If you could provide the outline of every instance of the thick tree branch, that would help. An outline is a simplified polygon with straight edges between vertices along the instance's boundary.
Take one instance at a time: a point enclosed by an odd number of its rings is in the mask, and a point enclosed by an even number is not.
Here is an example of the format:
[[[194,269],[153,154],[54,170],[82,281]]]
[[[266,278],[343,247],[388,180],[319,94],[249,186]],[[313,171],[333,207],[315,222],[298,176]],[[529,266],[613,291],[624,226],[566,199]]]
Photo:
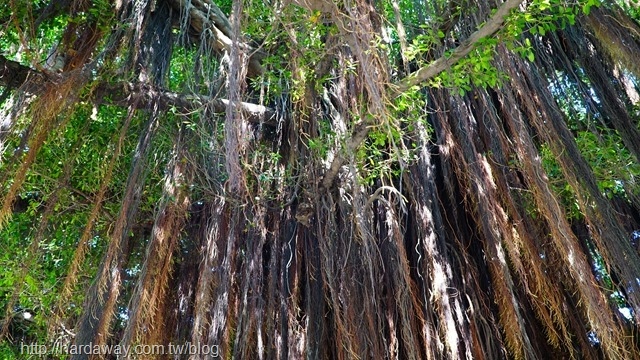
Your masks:
[[[210,44],[214,50],[220,53],[225,52],[230,53],[232,45],[231,26],[229,21],[224,14],[214,2],[210,0],[170,0],[170,4],[183,15],[188,16],[189,24],[192,30],[196,32],[200,37],[207,35],[212,37]],[[247,73],[249,77],[260,75],[264,71],[261,64],[261,60],[265,54],[252,48],[249,44],[240,42],[239,47],[249,58]]]
[[[355,126],[353,134],[346,144],[347,153],[352,153],[368,135],[370,123],[362,122]],[[327,189],[329,188],[338,174],[340,169],[346,160],[345,156],[342,154],[338,154],[332,162],[330,167],[324,175],[321,183],[321,187]]]
[[[449,55],[442,56],[430,64],[414,72],[396,83],[392,90],[397,94],[405,91],[413,86],[421,84],[437,75],[441,72],[449,68],[471,52],[476,46],[480,40],[493,35],[503,27],[505,19],[513,9],[517,8],[524,0],[508,0],[501,5],[493,16],[487,21],[485,25],[475,32],[460,45],[453,50]]]
[[[391,86],[390,93],[394,96],[403,92],[414,86],[422,84],[452,66],[473,50],[481,39],[493,35],[503,27],[505,19],[513,9],[517,8],[524,0],[508,0],[500,6],[496,12],[480,29],[475,32],[459,46],[452,51],[449,56],[443,56],[426,66],[409,75]],[[366,139],[373,124],[363,123],[356,126],[345,148],[344,153],[349,154],[354,152],[364,139]],[[346,159],[343,155],[339,155],[334,158],[330,167],[323,177],[320,184],[325,189],[329,188],[337,176]]]
[[[186,114],[192,113],[207,107],[216,113],[225,113],[229,102],[227,99],[213,98],[207,96],[179,94],[144,84],[136,84],[131,83],[114,85],[106,84],[97,88],[96,92],[96,97],[107,104],[126,106],[136,102],[131,99],[140,99],[138,107],[143,108],[148,106],[157,100],[161,110],[166,110],[174,106],[180,112]],[[275,112],[271,109],[261,105],[245,102],[237,102],[236,109],[244,114],[247,121],[254,123],[275,124]]]
[[[29,79],[38,83],[44,82],[47,76],[37,71],[22,65],[17,62],[9,60],[4,56],[0,54],[0,86],[6,87],[11,89],[15,89],[24,85],[27,81]]]
[[[160,109],[167,109],[174,106],[181,112],[187,114],[208,106],[215,112],[225,113],[229,101],[225,99],[220,99],[197,95],[188,95],[180,94],[142,84],[125,83],[109,84],[104,83],[98,86],[96,90],[96,98],[107,104],[126,106],[135,103],[131,99],[138,99],[138,107],[142,108],[147,107],[154,101],[159,101]],[[45,74],[0,55],[0,86],[14,89],[24,86],[28,87],[24,91],[37,95],[47,81],[58,81],[63,74]],[[240,102],[235,105],[246,117],[249,122],[270,124],[274,122],[274,111],[264,106],[245,102]]]

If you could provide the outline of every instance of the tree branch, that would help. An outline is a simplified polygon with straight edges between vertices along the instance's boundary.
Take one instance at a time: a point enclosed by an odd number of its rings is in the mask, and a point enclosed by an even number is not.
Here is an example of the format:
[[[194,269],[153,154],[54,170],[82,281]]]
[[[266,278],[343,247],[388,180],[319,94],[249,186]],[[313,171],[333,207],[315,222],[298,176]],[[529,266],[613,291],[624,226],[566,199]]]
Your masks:
[[[413,86],[418,85],[434,77],[444,70],[448,69],[473,50],[481,39],[494,35],[497,32],[503,27],[504,21],[511,11],[519,6],[524,0],[508,0],[501,5],[493,16],[479,29],[452,51],[450,55],[446,55],[439,58],[430,64],[416,71],[394,84],[392,91],[396,94],[404,92]]]
[[[493,35],[503,27],[505,19],[513,9],[517,8],[524,0],[508,0],[501,5],[493,16],[479,29],[452,51],[450,55],[440,57],[429,65],[418,70],[392,85],[390,89],[391,95],[394,96],[403,92],[414,86],[422,84],[452,66],[472,51],[481,39]],[[354,152],[360,144],[367,136],[373,124],[363,122],[356,126],[347,144],[344,153],[349,154]],[[344,164],[346,159],[343,155],[339,155],[334,158],[330,167],[324,175],[320,183],[322,188],[328,189],[338,175],[340,169]]]
[[[224,52],[231,53],[231,48],[233,45],[231,33],[231,26],[229,21],[224,14],[214,2],[210,0],[170,0],[171,5],[182,14],[188,15],[190,27],[200,36],[204,36],[205,33],[213,37],[210,43],[213,49],[218,52]],[[249,58],[247,73],[249,77],[257,76],[264,72],[261,63],[261,59],[264,58],[264,54],[254,49],[247,43],[239,42],[239,47]]]
[[[165,89],[157,88],[144,84],[137,83],[124,83],[108,84],[104,83],[98,86],[95,92],[96,98],[107,104],[122,106],[128,106],[133,103],[132,99],[142,99],[137,107],[142,108],[149,106],[153,101],[159,101],[160,108],[165,110],[171,107],[175,107],[181,112],[187,114],[208,106],[215,112],[224,113],[229,102],[227,99],[212,98],[207,96],[178,94]],[[47,81],[59,81],[63,74],[45,74],[0,55],[0,85],[12,89],[27,86],[23,91],[37,95]],[[240,102],[235,105],[246,117],[247,121],[256,123],[275,124],[274,118],[275,112],[270,108],[256,104],[244,102]]]
[[[123,106],[128,106],[133,103],[132,99],[137,99],[141,100],[138,107],[142,108],[146,107],[157,100],[161,111],[174,107],[180,112],[184,114],[192,113],[202,109],[208,107],[216,113],[225,113],[230,100],[198,95],[188,95],[171,92],[160,88],[156,88],[146,84],[136,84],[132,83],[124,84],[123,83],[114,85],[106,84],[97,88],[95,97],[107,104]],[[237,110],[241,111],[245,115],[247,122],[275,125],[275,111],[267,107],[261,105],[245,102],[237,102],[235,105]]]
[[[39,72],[14,61],[8,59],[4,56],[0,54],[0,86],[12,89],[15,89],[24,85],[28,79],[40,83],[44,82],[47,76]]]

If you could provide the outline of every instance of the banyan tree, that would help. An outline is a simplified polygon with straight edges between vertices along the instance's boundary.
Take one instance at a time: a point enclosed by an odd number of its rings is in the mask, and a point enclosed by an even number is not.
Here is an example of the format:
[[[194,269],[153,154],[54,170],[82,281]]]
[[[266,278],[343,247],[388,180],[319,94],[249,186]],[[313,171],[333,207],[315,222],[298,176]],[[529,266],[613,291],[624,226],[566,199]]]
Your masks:
[[[634,1],[592,0],[291,0],[2,0],[0,14],[0,358],[26,359],[44,346],[50,359],[640,359],[640,65],[640,13]],[[178,355],[177,347],[191,345]]]

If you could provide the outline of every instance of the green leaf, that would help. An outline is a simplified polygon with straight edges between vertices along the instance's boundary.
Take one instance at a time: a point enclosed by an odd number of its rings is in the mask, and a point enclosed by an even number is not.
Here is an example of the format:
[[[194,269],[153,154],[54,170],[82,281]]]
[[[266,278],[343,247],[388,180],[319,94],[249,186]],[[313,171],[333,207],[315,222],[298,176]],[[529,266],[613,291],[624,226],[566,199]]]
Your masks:
[[[528,51],[527,58],[530,62],[534,62],[535,58],[535,57],[534,53],[530,51],[529,53]]]
[[[544,27],[542,26],[538,26],[538,31],[540,35],[544,36],[546,33],[546,31]]]

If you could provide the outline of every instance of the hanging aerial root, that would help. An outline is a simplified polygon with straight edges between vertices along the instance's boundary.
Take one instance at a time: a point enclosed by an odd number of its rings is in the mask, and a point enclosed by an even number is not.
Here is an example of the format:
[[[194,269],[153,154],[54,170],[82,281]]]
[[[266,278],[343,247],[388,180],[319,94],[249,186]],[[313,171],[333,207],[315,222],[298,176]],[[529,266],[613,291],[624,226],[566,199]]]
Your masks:
[[[530,227],[526,226],[528,221],[527,210],[523,205],[522,198],[513,196],[510,187],[525,188],[527,184],[520,184],[519,179],[505,171],[505,167],[498,164],[505,164],[513,155],[513,144],[504,132],[494,131],[501,128],[501,121],[506,124],[512,124],[511,113],[503,112],[499,115],[496,108],[500,104],[494,104],[487,91],[481,91],[482,96],[475,97],[482,103],[481,107],[476,109],[476,114],[485,108],[484,126],[494,136],[487,136],[494,160],[491,162],[498,193],[505,206],[505,215],[512,219],[504,227],[511,227],[511,241],[504,241],[503,245],[508,253],[511,264],[521,281],[539,319],[543,324],[550,344],[558,349],[563,342],[564,349],[569,349],[569,355],[573,357],[573,349],[571,338],[563,312],[563,298],[556,288],[552,287],[547,278],[547,269],[540,256],[544,251],[535,239],[536,235],[531,233]],[[505,96],[499,93],[498,99],[505,101]],[[530,153],[534,154],[536,149],[532,149]]]
[[[163,343],[163,325],[166,316],[167,294],[167,288],[172,270],[172,262],[173,254],[178,245],[179,238],[190,202],[186,192],[186,186],[191,182],[189,170],[184,168],[187,163],[184,157],[185,153],[184,144],[180,135],[174,148],[175,155],[168,166],[168,174],[165,179],[163,201],[152,229],[152,236],[147,246],[146,255],[139,277],[137,285],[129,306],[129,319],[121,341],[122,346],[131,346],[138,343],[145,344],[158,344]]]
[[[589,15],[580,19],[585,22],[587,28],[594,34],[600,45],[613,60],[633,73],[636,78],[640,78],[640,64],[637,60],[640,55],[640,26],[633,21],[629,21],[628,17],[621,13],[619,8],[608,9],[610,8],[597,7],[593,9]]]
[[[229,55],[231,60],[229,67],[228,83],[229,103],[226,110],[224,141],[225,139],[225,167],[229,177],[228,186],[232,193],[240,195],[246,195],[248,190],[241,162],[245,155],[245,150],[247,146],[247,139],[249,135],[247,124],[242,113],[236,109],[236,103],[240,101],[244,92],[244,81],[247,75],[247,56],[241,50],[239,41],[241,36],[240,29],[240,23],[242,7],[241,1],[237,0],[233,2],[233,12],[235,21],[232,26],[232,32],[231,36],[233,43]]]
[[[108,164],[98,192],[93,201],[93,205],[82,234],[74,252],[74,255],[66,275],[64,283],[61,290],[59,299],[54,307],[53,315],[49,323],[48,330],[50,335],[59,321],[64,318],[65,307],[63,305],[71,295],[78,278],[81,267],[84,261],[88,246],[89,239],[93,234],[93,229],[96,221],[101,211],[105,196],[111,184],[115,167],[121,154],[125,138],[134,115],[134,111],[130,110],[121,128],[115,147]]]
[[[206,213],[210,218],[204,226],[203,245],[202,254],[203,260],[200,266],[198,279],[195,292],[196,294],[193,313],[193,330],[191,336],[192,343],[207,343],[206,335],[208,328],[208,317],[212,296],[213,286],[218,273],[211,270],[219,267],[219,251],[218,242],[225,237],[226,229],[228,223],[223,213],[225,208],[223,198],[218,198],[211,204]]]
[[[121,269],[126,254],[123,251],[123,246],[128,239],[128,232],[135,214],[137,212],[144,182],[144,170],[150,150],[151,143],[156,131],[159,119],[158,119],[157,105],[152,111],[146,124],[140,135],[132,163],[118,216],[114,224],[108,247],[97,273],[95,282],[89,291],[85,301],[84,312],[77,326],[75,345],[96,344],[100,345],[105,344],[109,336],[109,331],[115,310],[115,306],[121,291]]]
[[[548,121],[540,121],[539,116],[531,119],[537,130],[547,142],[555,156],[566,179],[575,191],[576,197],[590,229],[590,234],[605,262],[611,266],[611,271],[620,279],[619,286],[625,288],[628,303],[635,309],[640,309],[640,286],[637,280],[640,273],[640,256],[629,240],[630,235],[624,232],[624,227],[620,222],[612,205],[599,189],[593,171],[578,149],[575,139],[561,115],[561,111],[552,96],[544,79],[534,72],[529,72],[529,80],[531,84],[541,83],[542,87],[537,96],[533,98],[535,105]],[[640,320],[640,313],[635,311],[636,320]],[[637,142],[636,138],[629,141]]]
[[[614,358],[618,356],[621,349],[628,348],[625,338],[619,324],[611,316],[608,312],[603,312],[602,308],[608,308],[606,300],[593,278],[592,271],[580,244],[567,221],[566,216],[551,189],[544,171],[540,162],[540,157],[533,144],[527,127],[524,118],[528,119],[544,134],[547,141],[554,141],[548,130],[539,115],[541,110],[540,104],[535,103],[536,97],[519,74],[530,70],[523,71],[510,65],[515,61],[522,61],[506,54],[503,48],[500,54],[507,65],[505,69],[511,76],[511,87],[516,95],[509,95],[517,98],[517,104],[513,98],[505,103],[503,111],[515,114],[507,118],[514,120],[511,124],[513,134],[517,134],[515,143],[518,147],[517,153],[526,175],[525,179],[530,182],[529,187],[532,191],[537,207],[548,223],[551,234],[550,238],[556,251],[565,262],[573,281],[570,285],[575,287],[576,291],[579,295],[581,307],[594,330],[601,339],[605,350]],[[519,108],[523,109],[524,114],[513,113]],[[564,148],[556,154],[562,158]],[[558,132],[554,132],[554,136],[558,136]]]
[[[62,131],[71,117],[66,115],[61,121],[58,121],[58,116],[65,109],[73,104],[77,93],[81,87],[81,80],[77,74],[71,74],[70,76],[63,78],[59,84],[47,83],[45,91],[41,95],[32,105],[29,112],[35,125],[34,135],[29,140],[29,150],[13,177],[13,181],[7,193],[2,199],[0,210],[0,230],[6,225],[12,214],[12,207],[18,193],[22,187],[29,169],[36,159],[37,154],[52,131],[53,130]]]
[[[37,266],[36,262],[40,256],[40,243],[44,239],[49,221],[57,206],[61,191],[65,189],[73,170],[73,166],[79,150],[81,148],[83,136],[89,128],[90,121],[86,121],[78,136],[78,139],[72,147],[72,152],[63,167],[62,174],[59,179],[58,185],[54,191],[46,201],[46,205],[44,209],[38,225],[28,250],[26,253],[27,258],[23,262],[23,266],[16,280],[12,295],[7,303],[5,314],[0,331],[0,339],[3,339],[7,334],[12,317],[15,305],[18,301],[23,288],[25,284],[25,279]]]

